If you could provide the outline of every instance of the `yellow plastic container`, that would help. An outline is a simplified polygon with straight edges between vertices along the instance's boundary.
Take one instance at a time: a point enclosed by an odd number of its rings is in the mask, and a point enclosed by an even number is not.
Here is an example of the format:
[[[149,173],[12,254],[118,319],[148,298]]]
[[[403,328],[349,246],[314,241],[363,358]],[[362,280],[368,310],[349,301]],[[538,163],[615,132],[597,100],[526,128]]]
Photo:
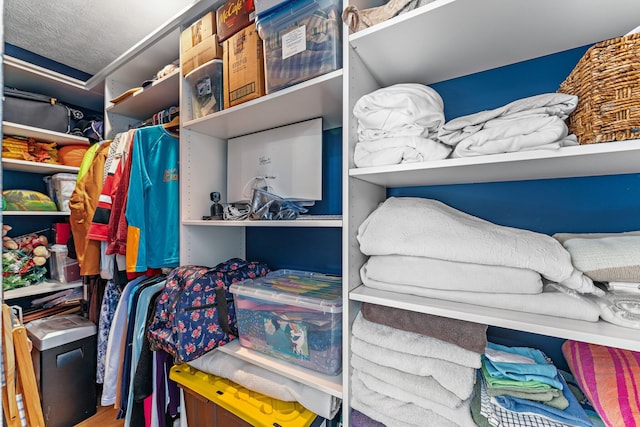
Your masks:
[[[195,393],[215,405],[228,411],[250,425],[257,427],[271,427],[275,426],[288,427],[309,427],[318,416],[296,402],[285,402],[245,388],[227,379],[200,371],[187,364],[172,366],[169,377],[182,388]],[[227,418],[224,426],[213,424],[214,427],[229,427],[234,423]],[[190,402],[185,395],[187,415],[190,411],[189,406]],[[243,422],[237,422],[236,426],[244,426]],[[216,407],[211,407],[209,412],[215,411]],[[187,424],[192,425],[189,419]],[[204,399],[198,399],[201,403]],[[195,406],[198,402],[192,402]],[[218,419],[222,418],[218,415]]]

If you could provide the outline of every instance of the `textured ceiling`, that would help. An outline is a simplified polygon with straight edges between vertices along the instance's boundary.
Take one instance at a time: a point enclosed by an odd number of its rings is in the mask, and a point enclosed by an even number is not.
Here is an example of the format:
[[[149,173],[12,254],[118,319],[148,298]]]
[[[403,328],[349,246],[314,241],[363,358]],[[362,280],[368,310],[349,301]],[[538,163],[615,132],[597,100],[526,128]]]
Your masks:
[[[4,41],[10,44],[71,67],[93,75],[186,7],[199,0],[4,0]]]

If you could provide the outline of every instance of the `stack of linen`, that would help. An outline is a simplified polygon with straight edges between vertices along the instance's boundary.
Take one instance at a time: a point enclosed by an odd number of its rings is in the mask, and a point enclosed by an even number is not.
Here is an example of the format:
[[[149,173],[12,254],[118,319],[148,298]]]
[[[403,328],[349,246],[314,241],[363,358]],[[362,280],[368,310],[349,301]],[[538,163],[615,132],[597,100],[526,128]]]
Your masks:
[[[351,419],[353,427],[374,426],[381,422],[388,427],[397,426],[475,426],[470,407],[477,369],[481,367],[481,356],[486,344],[486,325],[482,325],[365,303],[354,321],[352,328],[351,383],[352,387],[351,406],[355,411]]]
[[[636,307],[640,307],[640,231],[631,231],[618,233],[558,233],[553,236],[567,249],[571,256],[573,265],[594,281],[605,283],[607,290],[605,294],[589,296],[599,307],[601,318],[608,322],[626,327],[640,329],[640,315]]]
[[[560,243],[550,236],[526,230],[497,225],[457,210],[437,200],[408,197],[402,198],[390,197],[370,214],[359,227],[357,236],[361,252],[370,257],[360,270],[364,286],[387,291],[512,310],[597,322],[599,315],[598,307],[582,295],[590,293],[601,294],[601,290],[594,286],[593,281],[573,267],[570,255]]]
[[[488,343],[485,353],[482,357],[482,367],[478,372],[478,377],[472,410],[473,418],[478,425],[502,426],[513,425],[551,427],[590,427],[594,424],[571,391],[561,373],[546,357],[540,350],[524,347],[511,347]]]
[[[357,167],[370,167],[431,160],[445,159],[451,151],[450,147],[437,141],[437,135],[444,122],[444,104],[440,95],[428,86],[407,83],[394,85],[379,89],[360,98],[355,104],[353,112],[358,124],[358,138],[354,154],[354,162]]]
[[[558,93],[546,93],[517,100],[498,108],[456,118],[445,123],[439,131],[438,138],[441,142],[454,148],[451,157],[465,157],[521,151],[544,149],[557,149],[564,146],[577,145],[577,138],[569,133],[565,120],[577,107],[578,96]]]

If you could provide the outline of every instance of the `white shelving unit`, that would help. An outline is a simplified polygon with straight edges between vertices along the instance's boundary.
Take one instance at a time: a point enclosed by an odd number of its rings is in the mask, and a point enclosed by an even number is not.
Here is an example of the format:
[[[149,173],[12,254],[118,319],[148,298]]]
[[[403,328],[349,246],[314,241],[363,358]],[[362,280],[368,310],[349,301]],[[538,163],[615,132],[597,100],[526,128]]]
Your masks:
[[[59,291],[76,288],[83,286],[82,281],[78,281],[66,283],[48,281],[42,283],[25,287],[9,290],[3,292],[4,299],[7,300],[18,298],[34,296],[46,293]]]
[[[61,165],[40,163],[13,159],[2,159],[2,166],[4,170],[43,174],[66,173],[78,173],[79,167]]]
[[[459,0],[437,0],[429,4],[349,36],[346,42],[344,85],[344,171],[345,176],[344,199],[343,251],[345,284],[345,324],[355,317],[361,303],[366,302],[555,337],[577,340],[638,351],[640,347],[640,339],[636,331],[602,321],[588,322],[543,316],[374,290],[363,286],[358,273],[366,258],[358,249],[356,237],[358,226],[385,199],[387,188],[624,174],[640,172],[640,144],[638,140],[563,148],[557,151],[533,151],[381,167],[355,168],[353,161],[357,122],[350,112],[359,98],[379,88],[399,83],[415,82],[427,85],[595,43],[602,40],[623,35],[636,26],[640,3],[623,0],[608,2],[570,0],[560,3],[549,0],[530,2],[518,1],[514,2]],[[351,2],[361,9],[378,5],[369,1]],[[345,375],[344,406],[346,411],[350,397]],[[348,338],[342,364],[349,366]]]

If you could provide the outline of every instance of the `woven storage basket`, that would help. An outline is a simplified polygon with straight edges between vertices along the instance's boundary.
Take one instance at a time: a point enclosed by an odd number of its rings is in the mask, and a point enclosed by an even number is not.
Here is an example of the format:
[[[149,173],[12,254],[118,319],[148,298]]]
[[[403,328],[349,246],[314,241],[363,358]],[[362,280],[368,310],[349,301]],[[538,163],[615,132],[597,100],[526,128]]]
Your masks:
[[[578,96],[578,104],[567,120],[569,130],[576,135],[581,144],[587,144],[640,138],[640,33],[616,38],[598,43],[590,47],[564,82],[560,85],[559,92]]]

